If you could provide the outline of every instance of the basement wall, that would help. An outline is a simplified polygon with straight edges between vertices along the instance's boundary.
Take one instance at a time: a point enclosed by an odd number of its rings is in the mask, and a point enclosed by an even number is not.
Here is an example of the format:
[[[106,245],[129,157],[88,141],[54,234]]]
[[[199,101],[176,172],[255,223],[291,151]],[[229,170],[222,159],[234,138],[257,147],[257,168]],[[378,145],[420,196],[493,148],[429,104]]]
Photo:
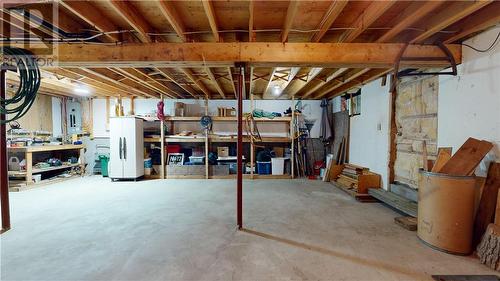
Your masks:
[[[438,107],[438,128],[437,141],[438,147],[452,146],[454,152],[470,137],[487,140],[493,142],[495,147],[476,170],[476,175],[485,176],[488,162],[493,161],[500,161],[500,44],[497,44],[493,49],[486,53],[478,53],[467,47],[463,47],[463,57],[462,64],[458,66],[458,73],[457,77],[449,76],[439,76]],[[368,167],[373,171],[382,175],[383,187],[388,190],[388,177],[387,173],[389,144],[389,86],[382,87],[380,79],[369,83],[362,88],[361,115],[351,117],[349,162]],[[481,49],[487,47],[495,40],[500,28],[496,28],[469,39],[466,43]],[[336,98],[333,102],[334,110],[339,110],[340,99]]]
[[[486,176],[488,162],[493,160],[500,161],[500,43],[497,42],[496,46],[487,53],[479,53],[467,47],[463,46],[463,62],[458,69],[458,76],[441,76],[439,81],[438,108],[438,146],[452,146],[454,152],[470,137],[487,140],[495,144],[494,148],[477,169],[476,174],[480,176]],[[471,38],[465,42],[470,45],[480,49],[484,49],[490,46],[500,31],[500,26]]]

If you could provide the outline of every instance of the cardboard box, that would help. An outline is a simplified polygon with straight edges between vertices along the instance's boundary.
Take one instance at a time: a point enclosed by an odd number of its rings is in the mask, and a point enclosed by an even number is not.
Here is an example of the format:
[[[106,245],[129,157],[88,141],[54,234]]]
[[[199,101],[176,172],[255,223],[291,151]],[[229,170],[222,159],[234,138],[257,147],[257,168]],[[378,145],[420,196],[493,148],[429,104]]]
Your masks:
[[[175,116],[182,117],[186,116],[185,115],[185,104],[182,102],[175,102],[174,108],[175,110]]]
[[[284,148],[282,147],[273,147],[273,151],[275,152],[275,157],[284,157]]]
[[[229,147],[218,147],[217,149],[217,153],[219,157],[228,157],[229,155]]]

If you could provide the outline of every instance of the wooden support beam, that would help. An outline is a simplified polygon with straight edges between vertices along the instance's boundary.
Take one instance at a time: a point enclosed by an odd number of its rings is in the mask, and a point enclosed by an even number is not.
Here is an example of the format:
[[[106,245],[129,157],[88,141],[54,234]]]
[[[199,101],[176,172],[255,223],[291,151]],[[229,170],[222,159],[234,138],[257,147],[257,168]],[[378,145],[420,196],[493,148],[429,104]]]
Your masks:
[[[318,99],[322,98],[330,92],[354,80],[364,74],[370,71],[369,67],[364,69],[352,69],[346,73],[343,77],[343,81],[342,82],[332,86],[328,87],[327,87],[320,92],[315,95],[315,98]]]
[[[210,0],[202,0],[202,3],[211,29],[216,42],[221,42],[217,21],[212,1]]]
[[[352,42],[360,35],[392,6],[397,1],[372,1],[371,3],[357,19],[352,26],[355,29],[348,30],[343,33],[338,42],[347,43]]]
[[[281,36],[281,42],[287,42],[289,33],[292,26],[295,15],[297,11],[298,7],[300,1],[292,0],[289,3],[287,10],[287,14],[283,26]]]
[[[3,30],[5,38],[6,37],[15,37],[11,33],[11,26],[12,26],[26,33],[27,34],[32,34],[36,36],[37,37],[42,38],[47,37],[47,34],[43,32],[40,30],[32,28],[28,25],[29,26],[25,26],[26,20],[20,20],[19,18],[13,17],[8,13],[4,10],[0,10],[0,20],[4,22],[4,26]]]
[[[57,76],[61,76],[65,77],[70,80],[87,86],[93,90],[93,92],[101,92],[106,95],[111,96],[118,96],[117,87],[99,81],[95,81],[84,76],[70,71],[66,69],[50,69],[44,70],[53,74]],[[73,87],[68,84],[68,91],[73,91]],[[121,92],[121,89],[118,90]]]
[[[306,81],[297,81],[298,84],[299,82],[299,87],[292,92],[290,96],[294,96],[299,92],[305,87],[319,75],[323,70],[322,68],[312,68],[308,74]]]
[[[492,2],[492,0],[483,0],[481,1],[467,1],[452,3],[444,9],[429,20],[426,29],[427,30],[409,42],[411,43],[423,43],[427,39],[443,29],[460,20],[471,14],[484,7]]]
[[[205,95],[205,97],[207,100],[211,98],[211,94],[209,90],[205,87],[202,82],[195,78],[191,70],[187,68],[181,68],[181,71],[198,87]]]
[[[256,40],[256,34],[254,30],[254,13],[255,5],[253,0],[250,0],[249,3],[249,42],[255,42]]]
[[[460,30],[455,34],[444,41],[446,43],[452,43],[463,39],[471,35],[480,31],[485,30],[500,23],[500,13],[497,11],[500,11],[500,1],[496,1],[488,6],[481,9],[460,23]]]
[[[18,22],[17,26],[22,26],[26,23],[28,26],[27,28],[23,27],[23,30],[28,30],[35,34],[39,34],[46,38],[61,38],[61,36],[54,30],[35,22],[28,18],[19,10],[13,10],[1,9],[2,17],[8,18],[6,16],[16,20],[13,22]]]
[[[253,100],[254,96],[253,97],[254,82],[253,78],[254,74],[254,68],[252,67],[250,67],[249,82],[249,88],[248,92],[252,100]]]
[[[156,69],[160,74],[169,79],[174,83],[191,95],[192,97],[196,99],[200,97],[199,96],[191,86],[182,84],[172,75],[168,69],[164,68],[156,68]]]
[[[66,0],[64,1],[58,1],[61,5],[70,11],[75,15],[96,29],[101,32],[117,31],[119,29],[113,22],[109,20],[95,7],[89,2],[83,1],[76,1]],[[110,42],[120,41],[120,38],[118,34],[106,34],[101,38],[106,38]]]
[[[171,1],[158,0],[157,2],[162,13],[182,41],[185,42],[187,41],[186,35],[184,33],[185,29],[184,25],[175,9],[172,5]]]
[[[341,85],[330,92],[325,96],[328,98],[333,98],[342,94],[351,89],[367,83],[377,79],[378,78],[389,73],[394,70],[391,68],[387,69],[372,69],[357,77],[357,79],[351,80],[348,82]]]
[[[301,96],[302,99],[305,99],[312,95],[316,93],[316,91],[334,79],[342,75],[348,71],[350,69],[344,68],[340,68],[342,69],[333,69],[325,70],[327,76],[316,85],[308,91],[308,92]]]
[[[209,67],[234,66],[234,62],[248,62],[249,66],[271,67],[278,65],[283,67],[290,66],[317,66],[335,68],[347,67],[352,68],[387,68],[392,66],[404,44],[398,43],[256,43],[241,42],[237,43],[165,43],[114,45],[66,44],[53,45],[54,53],[48,57],[62,67]],[[401,66],[414,68],[427,67],[448,67],[449,63],[438,46],[426,45],[414,45],[410,44],[406,50],[405,56],[412,57],[421,57],[422,61],[403,61]],[[461,45],[447,45],[458,64],[461,63]],[[35,43],[31,51],[42,58],[46,57]],[[443,60],[431,60],[427,58],[443,58]]]
[[[215,77],[215,76],[212,70],[208,67],[206,67],[205,70],[209,78],[219,94],[220,94],[223,99],[227,98],[226,97],[224,91],[221,86],[219,82]]]
[[[282,93],[284,93],[287,89],[288,87],[294,79],[295,77],[299,72],[301,68],[296,67],[292,67],[288,75],[288,80],[284,83],[282,84],[283,90],[282,88]]]
[[[141,42],[149,43],[153,42],[151,38],[147,33],[153,31],[152,27],[150,25],[144,17],[134,8],[130,2],[121,0],[112,0],[114,1],[109,1],[115,12],[121,16],[137,33],[137,36]]]
[[[431,12],[433,11],[444,3],[444,1],[434,1],[422,2],[424,3],[418,1],[411,4],[395,19],[396,25],[389,30],[376,41],[380,43],[384,42],[388,42],[396,37],[400,33],[407,28],[411,26],[425,17]]]
[[[349,2],[346,0],[333,0],[328,9],[325,13],[320,23],[319,28],[318,26],[319,31],[315,32],[311,38],[311,42],[320,42],[323,37],[330,28],[342,11],[347,4]]]

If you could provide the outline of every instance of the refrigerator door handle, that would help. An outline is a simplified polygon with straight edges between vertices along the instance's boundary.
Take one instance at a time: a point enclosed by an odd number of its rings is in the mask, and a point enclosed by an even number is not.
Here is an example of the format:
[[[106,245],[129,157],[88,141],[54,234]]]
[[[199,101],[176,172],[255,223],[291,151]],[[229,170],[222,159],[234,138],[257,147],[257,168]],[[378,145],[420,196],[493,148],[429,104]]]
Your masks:
[[[119,141],[119,156],[121,160],[122,158],[122,139],[120,136]]]
[[[126,139],[124,136],[123,141],[123,152],[124,158],[126,161],[127,157],[127,148]]]

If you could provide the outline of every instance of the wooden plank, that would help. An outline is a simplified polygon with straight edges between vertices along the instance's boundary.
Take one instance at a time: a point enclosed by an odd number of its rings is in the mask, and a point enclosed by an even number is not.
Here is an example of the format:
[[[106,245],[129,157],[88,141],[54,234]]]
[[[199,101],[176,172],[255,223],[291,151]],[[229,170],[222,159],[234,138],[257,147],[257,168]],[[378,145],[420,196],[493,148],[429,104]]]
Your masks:
[[[445,43],[451,43],[456,41],[461,40],[473,34],[489,28],[490,27],[494,26],[500,22],[500,13],[497,12],[500,10],[500,1],[496,1],[485,8],[480,10],[469,17],[460,22],[459,30],[456,34],[449,38],[445,40]]]
[[[163,15],[167,20],[170,24],[181,40],[184,42],[187,40],[185,35],[184,32],[185,28],[184,25],[180,19],[172,4],[172,1],[169,1],[157,0],[160,10]]]
[[[496,208],[495,215],[495,219],[494,221],[495,225],[500,226],[500,193],[499,191],[497,198]]]
[[[203,7],[209,23],[211,29],[215,40],[216,42],[220,42],[221,40],[219,33],[217,21],[215,13],[212,2],[211,0],[202,0]]]
[[[444,165],[448,162],[451,157],[452,153],[452,148],[450,147],[440,147],[442,148],[438,148],[438,154],[434,165],[432,169],[431,168],[431,172],[435,172],[435,173],[441,170]]]
[[[429,171],[428,159],[427,152],[427,145],[425,140],[423,140],[422,143],[422,153],[423,167],[424,171]]]
[[[399,225],[408,230],[412,231],[416,231],[417,229],[417,219],[413,217],[407,216],[401,216],[403,217],[398,217],[394,218],[394,222]]]
[[[474,224],[473,246],[475,247],[480,241],[486,229],[489,224],[494,222],[495,218],[495,212],[497,207],[498,193],[500,186],[500,163],[491,163],[489,167],[488,174],[483,190],[478,208],[475,219]]]
[[[439,171],[439,173],[447,174],[451,175],[462,176],[470,175],[485,156],[489,152],[493,146],[491,142],[478,140],[473,138],[469,138],[450,159]]]
[[[132,4],[126,1],[120,0],[112,0],[114,1],[109,1],[115,12],[121,16],[137,33],[137,36],[141,42],[150,43],[152,42],[152,40],[148,33],[154,31],[142,14],[137,11],[132,5]]]
[[[248,62],[249,66],[302,66],[322,66],[334,68],[392,68],[397,57],[404,44],[398,43],[288,43],[234,42],[232,43],[154,43],[146,44],[100,45],[78,43],[53,45],[54,51],[50,58],[61,67],[145,67],[209,67],[234,66],[234,62]],[[404,56],[422,58],[422,60],[408,61],[401,62],[401,67],[430,67],[449,66],[448,60],[444,59],[440,48],[432,45],[415,45],[409,44]],[[461,45],[446,45],[450,50],[457,64],[461,64]],[[42,58],[47,56],[40,51],[46,51],[38,44],[31,44],[31,51]],[[443,60],[430,60],[426,58],[443,58]],[[25,46],[10,44],[12,46]]]

